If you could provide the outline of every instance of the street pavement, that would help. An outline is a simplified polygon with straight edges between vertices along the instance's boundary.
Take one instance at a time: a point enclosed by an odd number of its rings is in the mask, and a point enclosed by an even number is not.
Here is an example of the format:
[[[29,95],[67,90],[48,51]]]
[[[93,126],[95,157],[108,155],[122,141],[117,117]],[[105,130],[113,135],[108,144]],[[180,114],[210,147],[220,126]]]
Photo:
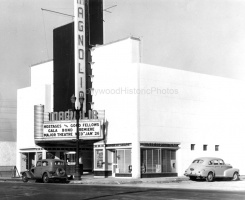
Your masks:
[[[216,180],[213,182],[207,182],[203,180],[191,181],[187,177],[183,176],[175,177],[170,177],[148,178],[141,178],[137,179],[127,178],[117,178],[113,177],[103,178],[102,177],[96,178],[92,175],[88,174],[84,174],[81,181],[71,180],[68,184],[99,185],[121,186],[130,187],[140,187],[163,188],[168,188],[189,189],[206,190],[241,191],[245,191],[245,176],[241,176],[239,181],[220,180]],[[0,182],[11,182],[22,181],[21,178],[0,177]],[[30,183],[35,183],[35,181],[31,180]]]

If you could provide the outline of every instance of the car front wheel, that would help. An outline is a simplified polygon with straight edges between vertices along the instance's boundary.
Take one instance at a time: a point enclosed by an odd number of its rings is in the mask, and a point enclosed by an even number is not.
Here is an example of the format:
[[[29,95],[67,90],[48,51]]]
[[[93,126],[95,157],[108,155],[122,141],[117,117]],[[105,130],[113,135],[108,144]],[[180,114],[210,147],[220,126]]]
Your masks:
[[[239,180],[239,176],[237,172],[236,171],[233,175],[232,180],[235,181]]]
[[[213,172],[209,172],[206,178],[206,179],[208,182],[212,182],[214,180],[214,176]]]
[[[47,173],[46,172],[43,176],[43,181],[44,183],[48,183],[49,182],[49,178]]]
[[[28,178],[25,172],[22,176],[22,181],[24,182],[28,182]]]

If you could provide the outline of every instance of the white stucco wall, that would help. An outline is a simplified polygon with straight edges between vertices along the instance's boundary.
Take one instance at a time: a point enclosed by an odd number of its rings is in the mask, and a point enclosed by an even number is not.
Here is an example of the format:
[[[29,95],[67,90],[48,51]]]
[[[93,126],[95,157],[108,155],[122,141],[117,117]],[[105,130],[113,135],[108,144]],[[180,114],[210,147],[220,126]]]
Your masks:
[[[137,115],[138,97],[136,93],[130,90],[138,87],[137,76],[137,67],[133,63],[139,61],[139,50],[138,46],[139,42],[138,40],[127,39],[118,42],[98,47],[92,53],[92,60],[94,63],[92,66],[93,76],[94,74],[93,85],[94,90],[93,94],[94,110],[106,110],[106,119],[108,122],[107,143],[132,143],[133,137],[137,135],[138,128]]]
[[[139,39],[127,38],[129,39],[122,40],[116,43],[109,44],[98,47],[92,53],[92,60],[94,63],[92,66],[93,76],[94,74],[93,85],[94,90],[93,94],[94,110],[105,110],[107,124],[105,141],[108,144],[132,143],[131,163],[133,167],[132,174],[133,178],[140,178],[140,149],[138,135],[139,137],[138,126],[138,102],[139,98],[137,93],[138,85],[138,63],[140,59]]]
[[[245,174],[245,164],[240,159],[244,150],[243,146],[245,125],[243,121],[245,118],[245,83],[241,81],[185,71],[139,63],[140,61],[139,42],[135,47],[131,39],[127,39],[114,43],[98,47],[92,52],[94,83],[93,81],[94,93],[93,99],[94,105],[94,109],[101,110],[106,110],[106,118],[109,123],[108,128],[107,143],[118,143],[133,142],[137,140],[144,142],[167,142],[180,143],[180,148],[177,152],[177,166],[179,175],[183,175],[184,171],[194,158],[204,156],[215,156],[223,158],[226,162],[231,164],[241,170],[241,174]],[[191,144],[195,144],[195,150],[191,151]],[[203,151],[203,145],[207,145],[207,151]],[[219,151],[215,151],[215,145],[219,145]]]
[[[49,61],[47,62],[38,64],[31,67],[31,86],[37,85],[52,84],[53,84],[53,61]]]
[[[49,63],[44,63],[39,65],[33,66],[31,70],[32,84],[30,87],[19,89],[17,92],[17,145],[16,149],[17,153],[16,165],[19,171],[20,169],[20,149],[34,148],[39,147],[35,144],[34,137],[34,105],[38,105],[40,104],[45,105],[45,112],[49,112],[53,111],[53,75],[51,76],[49,75],[53,73],[53,66]]]
[[[140,64],[140,87],[143,91],[147,91],[150,93],[140,95],[140,141],[147,141],[181,142],[181,148],[178,152],[181,158],[178,164],[178,170],[179,174],[183,174],[185,169],[195,157],[206,156],[216,156],[221,157],[226,161],[241,169],[241,173],[245,174],[245,163],[239,162],[242,144],[244,140],[244,134],[245,126],[244,122],[245,116],[245,82],[202,74],[185,71],[150,65]],[[195,150],[191,152],[190,148],[191,144],[195,144]],[[203,144],[208,145],[207,151],[203,151]],[[215,151],[215,145],[219,145],[219,151]]]

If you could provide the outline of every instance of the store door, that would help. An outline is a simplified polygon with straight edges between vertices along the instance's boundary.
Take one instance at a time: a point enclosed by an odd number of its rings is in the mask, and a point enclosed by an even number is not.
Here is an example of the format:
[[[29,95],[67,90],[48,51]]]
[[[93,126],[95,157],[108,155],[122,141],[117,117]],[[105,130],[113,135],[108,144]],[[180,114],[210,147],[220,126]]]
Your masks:
[[[31,153],[21,153],[21,171],[25,171],[31,169],[31,167],[35,166],[35,153],[33,152]]]
[[[111,150],[112,162],[112,177],[115,177],[117,167],[117,163],[116,152],[115,150]]]

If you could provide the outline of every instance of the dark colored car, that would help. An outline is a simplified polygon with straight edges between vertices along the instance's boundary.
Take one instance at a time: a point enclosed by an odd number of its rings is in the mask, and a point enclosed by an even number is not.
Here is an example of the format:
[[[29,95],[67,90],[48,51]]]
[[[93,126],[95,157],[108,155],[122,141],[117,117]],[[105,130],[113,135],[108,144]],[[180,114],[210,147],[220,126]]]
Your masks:
[[[183,174],[191,179],[189,180],[195,180],[198,178],[205,179],[209,182],[213,181],[216,178],[228,178],[234,181],[239,180],[239,169],[235,168],[233,168],[230,164],[226,164],[223,160],[223,159],[215,157],[201,157],[195,159],[185,172],[185,174]]]
[[[54,159],[44,159],[42,160],[37,161],[36,165],[37,166],[32,168],[28,171],[21,172],[23,182],[28,182],[29,179],[37,179],[41,180],[45,183],[47,183],[51,181],[52,180],[58,180],[62,182],[66,182],[67,181],[67,177],[65,169],[65,164],[64,160]]]

